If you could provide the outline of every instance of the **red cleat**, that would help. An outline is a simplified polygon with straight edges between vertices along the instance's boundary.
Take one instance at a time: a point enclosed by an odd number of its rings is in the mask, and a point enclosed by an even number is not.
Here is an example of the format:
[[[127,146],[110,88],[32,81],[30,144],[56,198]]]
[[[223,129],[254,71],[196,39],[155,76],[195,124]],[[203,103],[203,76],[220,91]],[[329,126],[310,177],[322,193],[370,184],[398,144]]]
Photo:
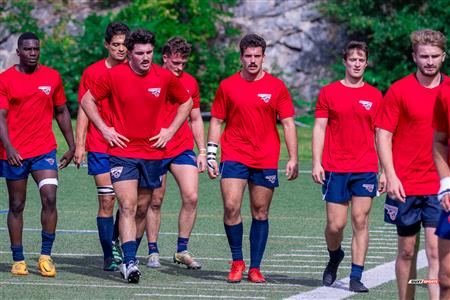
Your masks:
[[[248,278],[247,278],[249,282],[258,283],[265,283],[266,281],[262,274],[261,273],[259,268],[251,268],[248,273]]]
[[[231,269],[228,275],[227,282],[232,283],[237,283],[241,281],[243,276],[243,272],[244,272],[246,268],[245,263],[243,260],[239,260],[237,261],[233,261],[231,267]]]

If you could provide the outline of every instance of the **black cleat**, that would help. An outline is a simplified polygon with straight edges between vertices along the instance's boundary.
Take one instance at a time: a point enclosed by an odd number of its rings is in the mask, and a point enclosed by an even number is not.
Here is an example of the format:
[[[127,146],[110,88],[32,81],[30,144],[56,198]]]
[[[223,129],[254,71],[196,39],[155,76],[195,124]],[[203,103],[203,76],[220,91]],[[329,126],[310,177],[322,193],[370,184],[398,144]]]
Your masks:
[[[359,280],[355,279],[351,279],[350,281],[349,288],[350,291],[358,293],[366,293],[370,290],[366,287],[365,287],[363,283]]]
[[[338,263],[331,263],[333,262],[329,261],[323,273],[323,285],[326,286],[331,286],[334,282],[335,281],[337,276],[337,272],[339,265],[343,259],[345,254],[344,253],[342,250],[342,254],[340,258],[337,262]]]

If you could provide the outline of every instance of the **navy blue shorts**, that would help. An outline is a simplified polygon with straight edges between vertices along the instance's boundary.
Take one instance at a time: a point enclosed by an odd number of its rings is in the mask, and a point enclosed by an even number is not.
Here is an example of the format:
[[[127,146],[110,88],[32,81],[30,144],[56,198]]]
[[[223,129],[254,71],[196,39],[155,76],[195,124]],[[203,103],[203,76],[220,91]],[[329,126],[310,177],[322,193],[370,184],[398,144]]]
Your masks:
[[[151,160],[110,156],[110,170],[111,180],[113,184],[120,181],[129,180],[138,180],[140,188],[151,189],[155,189],[161,187],[162,183],[161,168],[161,160]]]
[[[415,224],[419,224],[419,231],[421,222],[423,227],[436,227],[438,224],[441,211],[440,205],[436,195],[425,195],[423,196],[407,196],[405,203],[392,199],[388,195],[386,198],[384,208],[385,213],[384,218],[385,222],[397,225],[397,227],[403,227],[414,226]]]
[[[24,159],[22,162],[22,166],[18,167],[10,165],[7,160],[2,160],[1,162],[3,166],[3,177],[9,180],[18,180],[27,178],[32,171],[43,170],[58,170],[58,167],[56,157],[56,150],[49,152],[49,153],[30,158]]]
[[[100,174],[109,173],[110,171],[109,154],[94,152],[88,152],[87,156],[88,166],[88,175],[95,175],[93,176]]]
[[[0,160],[0,177],[3,177],[3,160]]]
[[[450,240],[450,212],[448,212],[442,211],[438,225],[436,229],[436,235],[443,239],[445,239]]]
[[[324,184],[322,186],[323,199],[328,202],[339,203],[345,203],[351,200],[352,196],[363,197],[368,197],[372,198],[376,196],[378,186],[377,177],[377,173],[373,172],[349,173],[330,172],[326,171]]]
[[[169,171],[170,167],[171,164],[184,165],[191,165],[197,168],[197,161],[195,153],[191,150],[187,150],[175,157],[163,159],[161,168],[162,172],[161,174],[164,175]]]
[[[279,186],[278,179],[278,173],[277,169],[262,169],[252,168],[245,165],[241,163],[233,161],[225,161],[220,164],[219,172],[220,170],[221,179],[229,178],[244,179],[256,185],[263,186],[271,189]]]

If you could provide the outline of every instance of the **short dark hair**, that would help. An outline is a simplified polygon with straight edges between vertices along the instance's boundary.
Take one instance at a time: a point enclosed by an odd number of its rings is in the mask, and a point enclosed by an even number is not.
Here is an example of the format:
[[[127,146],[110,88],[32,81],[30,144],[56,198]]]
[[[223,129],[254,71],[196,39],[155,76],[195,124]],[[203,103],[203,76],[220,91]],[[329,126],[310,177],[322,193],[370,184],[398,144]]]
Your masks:
[[[17,44],[18,46],[18,48],[20,48],[24,40],[35,40],[40,41],[36,34],[32,32],[24,32],[19,36]]]
[[[123,35],[128,36],[130,31],[129,27],[125,24],[120,22],[113,22],[109,24],[108,25],[105,31],[104,38],[107,43],[110,43],[114,35],[120,35],[125,34]]]
[[[359,50],[364,52],[366,56],[366,59],[368,59],[369,53],[368,47],[366,43],[362,41],[356,41],[352,40],[345,45],[342,55],[343,55],[343,58],[345,61],[352,50]]]
[[[126,48],[127,46],[128,51],[132,51],[134,48],[135,44],[150,44],[155,47],[155,34],[145,29],[140,28],[130,33],[125,42]]]
[[[162,51],[163,55],[172,56],[170,55],[178,54],[182,57],[185,58],[189,57],[192,48],[190,44],[183,38],[179,36],[175,36],[175,37],[170,38],[163,47]]]
[[[248,34],[243,37],[240,42],[239,46],[241,55],[244,53],[245,49],[250,48],[254,48],[261,47],[264,55],[266,47],[266,43],[264,39],[264,38],[256,34],[252,33],[253,34]]]

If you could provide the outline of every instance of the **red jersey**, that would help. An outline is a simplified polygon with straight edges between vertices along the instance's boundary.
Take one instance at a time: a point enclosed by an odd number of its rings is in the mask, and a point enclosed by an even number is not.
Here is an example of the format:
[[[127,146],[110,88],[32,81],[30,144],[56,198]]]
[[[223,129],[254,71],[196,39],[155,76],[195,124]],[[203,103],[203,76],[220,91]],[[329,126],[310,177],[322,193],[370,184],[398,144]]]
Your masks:
[[[291,97],[284,83],[279,79],[266,72],[262,78],[256,81],[247,81],[241,77],[240,71],[220,82],[212,107],[211,113],[213,117],[226,121],[226,126],[221,138],[221,161],[237,161],[249,167],[264,169],[273,169],[278,168],[278,164],[280,149],[280,140],[276,124],[277,114],[280,120],[294,116],[295,112]]]
[[[92,86],[90,90],[94,98],[101,101],[108,97],[111,111],[110,118],[111,124],[117,132],[131,140],[127,144],[126,148],[115,147],[109,148],[108,153],[112,155],[131,158],[150,159],[163,159],[163,149],[152,147],[155,141],[149,141],[150,138],[158,134],[161,129],[161,117],[166,99],[170,99],[175,102],[183,103],[189,100],[189,96],[179,80],[169,71],[153,63],[148,73],[142,76],[135,73],[128,64],[122,64],[110,69]]]
[[[192,132],[187,120],[186,120],[172,138],[167,144],[164,151],[164,158],[170,158],[178,155],[187,150],[192,150],[194,147],[194,140]],[[198,84],[195,78],[184,71],[178,78],[186,90],[193,100],[193,105],[192,109],[200,107],[200,96]],[[165,116],[163,119],[163,127],[168,128],[175,117],[180,103],[173,102],[166,99]]]
[[[361,87],[357,88],[348,87],[337,81],[322,88],[319,94],[316,109],[315,118],[328,118],[322,157],[322,166],[326,171],[337,172],[378,172],[378,160],[375,148],[374,133],[374,126],[375,118],[383,94],[377,89],[367,83]]]
[[[0,109],[4,109],[8,110],[6,121],[9,133],[9,137],[12,144],[24,159],[38,156],[49,152],[57,148],[57,144],[52,129],[52,121],[54,113],[54,107],[64,105],[66,102],[62,81],[59,73],[55,70],[39,64],[37,70],[31,74],[27,74],[17,71],[15,65],[0,74]],[[6,150],[1,151],[1,159],[6,159]]]
[[[84,71],[79,85],[78,98],[80,104],[83,96],[108,69],[106,65],[106,59],[103,59],[87,67]],[[86,136],[86,151],[92,152],[107,153],[109,145],[108,144],[100,132],[91,121],[90,123],[89,121]],[[110,111],[108,101],[97,101],[97,107],[100,115],[105,122],[109,124],[109,115]],[[82,109],[81,107],[78,109]]]
[[[450,103],[450,83],[445,83],[441,88],[438,95],[435,105],[434,109],[433,126],[437,132],[443,132],[450,135],[450,111],[449,107]]]
[[[429,195],[436,194],[439,189],[439,178],[432,157],[433,130],[432,126],[433,110],[437,96],[442,84],[434,88],[427,88],[422,86],[415,77],[415,74],[412,74],[392,84],[385,96],[376,120],[375,126],[393,133],[392,148],[394,168],[398,177],[402,183],[405,192],[408,196],[421,195]],[[444,76],[444,81],[448,82],[448,77]]]

